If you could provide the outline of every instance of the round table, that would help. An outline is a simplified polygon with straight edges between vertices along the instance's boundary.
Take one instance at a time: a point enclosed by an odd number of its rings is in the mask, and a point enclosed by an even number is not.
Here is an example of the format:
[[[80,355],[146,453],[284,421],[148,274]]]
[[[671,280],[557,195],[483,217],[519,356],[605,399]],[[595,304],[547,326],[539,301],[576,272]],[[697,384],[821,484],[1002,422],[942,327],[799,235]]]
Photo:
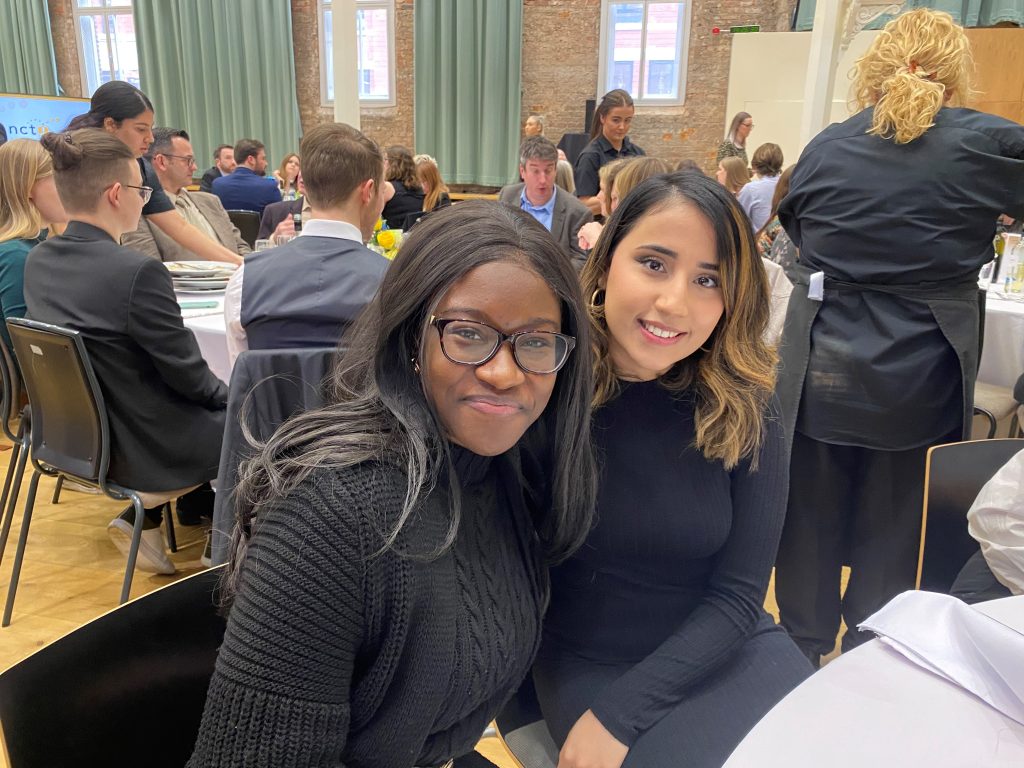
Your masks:
[[[1024,370],[1024,301],[1004,298],[994,292],[989,292],[986,299],[986,308],[984,342],[978,380],[985,383],[1011,389]]]
[[[829,663],[784,698],[750,732],[722,768],[865,768],[869,766],[922,766],[926,768],[961,768],[979,766],[990,768],[1024,767],[1024,727],[959,687],[928,672],[878,640],[873,640]],[[978,604],[974,608],[1024,633],[1024,595]]]
[[[205,291],[201,293],[176,294],[179,304],[185,304],[181,311],[185,326],[191,330],[196,338],[201,354],[213,373],[225,383],[229,383],[232,366],[229,359],[226,336],[226,323],[224,315],[224,291]],[[188,308],[188,303],[204,302],[217,301],[217,307]]]

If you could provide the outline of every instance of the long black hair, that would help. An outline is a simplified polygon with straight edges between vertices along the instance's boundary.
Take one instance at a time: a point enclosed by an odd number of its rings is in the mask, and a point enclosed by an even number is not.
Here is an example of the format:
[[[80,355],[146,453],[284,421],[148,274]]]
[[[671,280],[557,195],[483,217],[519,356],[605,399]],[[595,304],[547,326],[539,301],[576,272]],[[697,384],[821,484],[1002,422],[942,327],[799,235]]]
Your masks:
[[[102,128],[107,117],[119,124],[123,120],[136,117],[146,111],[153,111],[153,106],[148,97],[139,89],[129,83],[122,81],[110,81],[100,86],[91,97],[89,112],[72,119],[65,130],[69,131],[81,128]]]
[[[405,503],[398,521],[385,532],[385,546],[392,546],[413,510],[441,475],[456,480],[449,447],[414,366],[430,315],[446,292],[469,271],[488,263],[512,260],[527,266],[548,284],[560,302],[562,331],[577,338],[576,350],[558,375],[553,393],[536,429],[548,435],[550,504],[535,520],[550,563],[564,559],[581,544],[588,532],[596,493],[596,472],[589,434],[593,381],[587,313],[574,268],[547,231],[522,210],[492,202],[470,201],[433,212],[412,231],[383,280],[379,290],[345,338],[346,349],[328,379],[327,405],[290,418],[241,469],[237,494],[239,515],[232,546],[232,574],[238,573],[246,546],[245,529],[264,507],[285,495],[317,468],[345,468],[364,462],[384,462],[404,468],[407,480]],[[460,508],[456,482],[452,482],[452,524],[440,551],[449,547],[457,532]],[[234,586],[229,579],[227,599]]]

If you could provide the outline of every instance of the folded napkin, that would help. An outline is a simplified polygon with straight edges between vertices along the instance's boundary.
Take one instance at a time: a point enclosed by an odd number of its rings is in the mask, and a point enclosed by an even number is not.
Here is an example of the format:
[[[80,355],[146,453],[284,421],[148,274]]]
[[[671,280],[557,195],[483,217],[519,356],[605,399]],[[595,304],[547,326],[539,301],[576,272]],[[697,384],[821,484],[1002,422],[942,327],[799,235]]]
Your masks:
[[[860,629],[875,632],[880,640],[923,668],[965,689],[1024,726],[1024,634],[990,617],[949,595],[919,591],[908,591],[898,596],[859,625]],[[1024,596],[1009,599],[1020,601],[1020,610],[1024,615]]]

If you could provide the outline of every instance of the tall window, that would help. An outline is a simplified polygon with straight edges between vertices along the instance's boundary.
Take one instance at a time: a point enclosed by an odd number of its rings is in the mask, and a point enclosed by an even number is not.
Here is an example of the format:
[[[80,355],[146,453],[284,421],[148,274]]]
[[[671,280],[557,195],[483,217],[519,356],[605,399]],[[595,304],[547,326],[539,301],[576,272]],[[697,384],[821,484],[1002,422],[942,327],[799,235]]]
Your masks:
[[[357,26],[359,83],[360,103],[369,106],[391,106],[395,104],[394,57],[394,0],[357,0],[356,22]],[[325,105],[334,102],[333,42],[333,16],[331,0],[319,0],[320,6],[322,100]]]
[[[599,96],[617,87],[628,91],[638,105],[682,104],[684,100],[690,16],[690,2],[665,2],[661,0],[602,0],[601,51],[599,74],[602,86]]]
[[[138,87],[140,83],[139,66],[132,6],[132,0],[76,0],[74,12],[77,42],[85,95],[90,96],[103,83],[113,80],[125,80]]]

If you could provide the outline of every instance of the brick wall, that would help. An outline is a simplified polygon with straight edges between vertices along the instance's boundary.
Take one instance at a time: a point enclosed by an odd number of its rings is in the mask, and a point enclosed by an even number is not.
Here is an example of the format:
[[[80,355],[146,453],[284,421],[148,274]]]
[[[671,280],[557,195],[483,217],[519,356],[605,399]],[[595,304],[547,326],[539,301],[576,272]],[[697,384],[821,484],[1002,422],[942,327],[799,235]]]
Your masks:
[[[76,42],[73,9],[74,0],[48,0],[48,8],[57,69],[58,81],[66,96],[83,97],[81,71]]]

